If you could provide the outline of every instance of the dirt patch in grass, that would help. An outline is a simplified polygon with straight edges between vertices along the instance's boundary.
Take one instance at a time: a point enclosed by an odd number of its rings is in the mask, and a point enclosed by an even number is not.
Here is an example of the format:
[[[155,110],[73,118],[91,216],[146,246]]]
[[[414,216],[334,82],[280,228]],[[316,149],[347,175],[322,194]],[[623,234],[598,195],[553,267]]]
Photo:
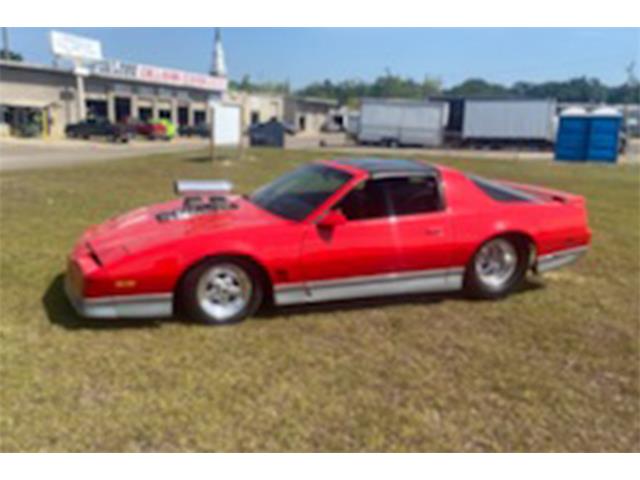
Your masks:
[[[575,266],[530,281],[519,292],[500,302],[472,302],[458,295],[435,297],[427,296],[279,309],[229,328],[211,328],[178,321],[88,321],[77,318],[63,297],[61,275],[69,249],[84,228],[125,210],[172,197],[171,182],[177,178],[229,178],[245,193],[300,163],[319,157],[315,152],[248,150],[240,160],[231,155],[212,166],[203,152],[128,159],[77,167],[0,174],[0,295],[0,449],[4,451],[634,451],[640,450],[639,344],[640,238],[639,168],[630,166],[563,165],[448,158],[445,163],[483,175],[534,183],[586,195],[594,237],[591,252]]]

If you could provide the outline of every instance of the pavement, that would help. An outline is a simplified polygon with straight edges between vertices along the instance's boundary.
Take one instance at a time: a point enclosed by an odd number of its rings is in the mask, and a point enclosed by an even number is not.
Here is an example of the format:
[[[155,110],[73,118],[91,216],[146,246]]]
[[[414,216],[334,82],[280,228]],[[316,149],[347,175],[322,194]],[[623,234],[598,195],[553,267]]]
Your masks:
[[[441,148],[404,148],[392,149],[385,147],[357,145],[344,134],[335,133],[316,136],[303,136],[287,137],[286,149],[329,149],[333,152],[338,152],[348,154],[389,155],[398,152],[404,155],[419,155],[423,157],[443,158],[452,157],[458,158],[491,159],[498,159],[522,161],[554,161],[554,151],[508,150],[492,150]],[[640,138],[634,138],[629,142],[626,153],[619,157],[618,163],[629,163],[636,164],[640,163]]]
[[[143,140],[120,144],[97,141],[75,140],[31,139],[1,138],[0,143],[0,171],[12,171],[39,168],[56,167],[95,162],[136,156],[196,150],[208,148],[208,141],[204,139],[175,139],[170,142],[159,141],[155,142]]]
[[[445,157],[468,158],[499,158],[511,160],[553,160],[553,152],[546,151],[484,150],[447,149],[443,148],[407,148],[403,147],[395,149],[379,146],[366,146],[358,145],[344,134],[340,133],[330,133],[317,136],[303,136],[287,137],[286,144],[286,149],[324,149],[347,154],[388,155],[398,152],[404,155],[419,155],[425,157],[441,158]]]
[[[141,140],[135,140],[126,144],[116,144],[103,141],[32,139],[0,138],[0,171],[13,171],[37,168],[56,167],[162,153],[185,152],[207,149],[209,144],[207,139],[175,139],[170,142]],[[359,146],[342,134],[333,133],[316,136],[297,135],[286,139],[286,149],[319,150],[329,150],[343,154],[389,155],[397,152],[403,155],[419,155],[423,157],[444,158],[448,157],[481,159],[485,158],[524,161],[553,161],[553,152],[548,151],[482,150],[473,150],[430,148],[401,148],[395,150],[383,147]],[[620,163],[640,163],[640,139],[633,139],[629,144],[626,154],[620,158]]]

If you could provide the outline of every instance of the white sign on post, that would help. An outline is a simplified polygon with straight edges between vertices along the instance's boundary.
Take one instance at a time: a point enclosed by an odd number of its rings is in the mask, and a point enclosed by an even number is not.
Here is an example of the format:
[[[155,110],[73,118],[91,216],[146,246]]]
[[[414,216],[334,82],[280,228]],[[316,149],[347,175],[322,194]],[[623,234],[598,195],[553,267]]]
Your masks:
[[[213,120],[212,122],[213,136],[216,146],[233,146],[238,145],[241,139],[241,131],[240,127],[241,121],[241,109],[239,105],[209,102],[212,109]]]
[[[99,41],[66,33],[57,31],[50,31],[50,41],[53,54],[57,56],[74,60],[97,61],[102,60],[102,49]]]

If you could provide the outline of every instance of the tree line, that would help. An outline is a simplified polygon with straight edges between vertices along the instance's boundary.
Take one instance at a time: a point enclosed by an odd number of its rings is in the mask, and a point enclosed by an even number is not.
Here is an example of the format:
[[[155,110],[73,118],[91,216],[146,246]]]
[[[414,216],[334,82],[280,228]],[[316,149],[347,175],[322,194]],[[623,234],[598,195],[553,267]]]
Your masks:
[[[392,74],[388,69],[385,74],[377,77],[374,81],[368,82],[361,80],[346,80],[335,82],[328,79],[310,84],[300,89],[292,91],[288,82],[253,82],[249,75],[245,75],[238,81],[230,80],[230,88],[237,90],[257,93],[261,92],[319,97],[337,100],[340,104],[355,106],[362,97],[422,99],[435,96],[517,98],[554,98],[561,102],[600,103],[604,102],[613,104],[628,103],[640,103],[640,83],[634,74],[628,83],[617,86],[608,86],[596,78],[584,76],[562,81],[551,81],[538,83],[519,81],[509,86],[490,82],[481,78],[470,78],[450,88],[443,88],[441,81],[437,77],[425,76],[422,81]],[[22,61],[23,57],[19,53],[3,49],[0,53],[0,59]]]
[[[449,88],[443,88],[441,81],[434,77],[427,76],[421,81],[392,74],[388,72],[371,82],[360,80],[346,80],[335,82],[329,79],[313,83],[292,92],[287,82],[254,83],[248,75],[238,82],[231,81],[231,87],[240,90],[252,92],[269,92],[326,98],[338,100],[342,104],[355,105],[361,97],[386,97],[416,99],[438,96],[471,97],[523,98],[554,98],[561,102],[610,103],[640,103],[640,84],[636,78],[632,78],[631,82],[617,86],[606,85],[596,78],[583,76],[564,81],[532,82],[520,81],[508,86],[497,83],[493,83],[481,78],[471,78]]]

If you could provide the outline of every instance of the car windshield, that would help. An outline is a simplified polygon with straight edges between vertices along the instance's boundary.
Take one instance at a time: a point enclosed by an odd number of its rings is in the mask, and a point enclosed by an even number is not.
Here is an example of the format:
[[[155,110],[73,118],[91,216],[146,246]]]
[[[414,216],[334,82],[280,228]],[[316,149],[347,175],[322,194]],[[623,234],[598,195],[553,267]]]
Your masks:
[[[260,188],[248,198],[251,202],[270,212],[291,220],[299,221],[304,219],[350,179],[351,175],[344,171],[317,164],[303,166],[278,178],[274,181]]]

